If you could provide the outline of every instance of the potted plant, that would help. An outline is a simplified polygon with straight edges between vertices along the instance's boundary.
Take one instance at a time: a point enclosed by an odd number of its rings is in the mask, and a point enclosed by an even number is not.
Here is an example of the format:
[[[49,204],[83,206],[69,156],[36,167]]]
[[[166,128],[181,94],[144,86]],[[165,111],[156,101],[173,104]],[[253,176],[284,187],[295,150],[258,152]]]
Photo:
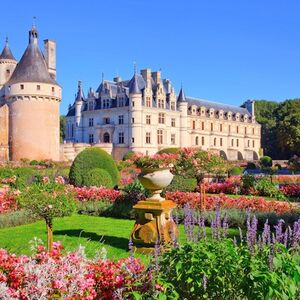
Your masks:
[[[147,155],[136,155],[133,159],[136,166],[141,169],[141,174],[137,177],[144,187],[150,191],[151,195],[147,200],[152,201],[162,201],[165,199],[160,196],[162,189],[168,186],[171,182],[173,178],[173,175],[170,171],[177,159],[177,154],[170,154],[164,153],[162,154],[156,154],[151,156]]]

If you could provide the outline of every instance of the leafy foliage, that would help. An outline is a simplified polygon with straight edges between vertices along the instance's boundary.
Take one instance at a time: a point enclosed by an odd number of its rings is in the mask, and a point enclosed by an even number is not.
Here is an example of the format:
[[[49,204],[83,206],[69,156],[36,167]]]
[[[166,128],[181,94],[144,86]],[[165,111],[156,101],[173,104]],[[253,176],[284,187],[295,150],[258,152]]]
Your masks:
[[[181,190],[179,191],[186,192],[192,192],[196,189],[197,185],[197,180],[194,178],[185,178],[181,176],[177,175],[175,175],[170,185],[163,190],[166,192],[175,192]]]
[[[117,168],[116,164],[110,155],[105,151],[99,148],[95,147],[91,147],[84,150],[76,156],[75,160],[74,160],[70,169],[69,179],[71,184],[78,186],[81,186],[85,183],[83,178],[85,174],[94,169],[98,168],[106,170],[110,175],[114,186],[119,183],[119,172]]]
[[[113,186],[114,186],[110,175],[106,170],[98,168],[97,168],[90,170],[90,171],[83,175],[83,185],[86,186],[95,186],[99,187],[102,186],[108,188],[113,188]]]

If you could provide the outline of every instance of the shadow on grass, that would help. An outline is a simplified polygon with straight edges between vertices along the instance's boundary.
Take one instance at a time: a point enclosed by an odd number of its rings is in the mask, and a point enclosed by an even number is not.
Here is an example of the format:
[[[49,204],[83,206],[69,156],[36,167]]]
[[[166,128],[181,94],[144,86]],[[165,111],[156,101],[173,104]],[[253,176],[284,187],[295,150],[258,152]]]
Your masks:
[[[99,235],[93,232],[87,232],[82,229],[73,229],[71,230],[57,230],[52,233],[55,235],[72,236],[80,238],[86,238],[87,240],[99,242],[103,243],[104,245],[108,245],[117,248],[125,250],[128,250],[128,246],[129,240],[125,238],[121,237],[112,236],[104,235]]]

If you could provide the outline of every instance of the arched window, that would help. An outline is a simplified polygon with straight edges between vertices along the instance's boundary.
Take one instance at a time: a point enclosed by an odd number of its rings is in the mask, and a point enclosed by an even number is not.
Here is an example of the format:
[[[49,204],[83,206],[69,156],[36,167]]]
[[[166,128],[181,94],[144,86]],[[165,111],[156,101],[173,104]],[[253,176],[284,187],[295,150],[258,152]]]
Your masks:
[[[110,137],[109,133],[105,132],[107,133],[104,133],[103,138],[104,143],[110,143]]]
[[[205,143],[205,139],[206,138],[202,137],[202,145],[206,144]]]
[[[194,120],[193,119],[192,125],[192,129],[195,129],[196,125],[196,121]]]
[[[216,142],[217,144],[216,139],[216,138],[214,138],[214,146],[216,146]]]
[[[248,147],[250,147],[250,140],[248,140]]]
[[[196,136],[195,141],[195,145],[198,145],[199,143],[199,138],[200,137]]]
[[[232,139],[231,141],[231,145],[233,148],[234,144],[234,139]]]

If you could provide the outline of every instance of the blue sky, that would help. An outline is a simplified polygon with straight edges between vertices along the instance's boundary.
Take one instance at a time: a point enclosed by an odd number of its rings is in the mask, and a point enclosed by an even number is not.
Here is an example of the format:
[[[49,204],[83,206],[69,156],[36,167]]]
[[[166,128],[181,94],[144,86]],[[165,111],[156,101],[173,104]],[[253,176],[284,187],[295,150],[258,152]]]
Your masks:
[[[300,97],[300,1],[278,0],[196,0],[192,1],[126,0],[103,1],[99,0],[73,1],[31,1],[26,1],[9,1],[6,8],[2,9],[0,21],[0,39],[4,41],[7,33],[14,56],[19,60],[27,45],[29,31],[34,15],[40,36],[40,47],[43,39],[50,38],[57,41],[57,78],[63,89],[62,114],[66,113],[68,104],[73,102],[78,80],[82,80],[86,92],[90,86],[96,89],[101,80],[101,73],[104,72],[106,79],[112,79],[117,73],[123,78],[130,78],[133,73],[133,63],[135,60],[138,69],[147,68],[154,70],[161,69],[163,77],[171,79],[178,93],[182,81],[187,95],[240,106],[247,99],[264,99],[281,101],[287,98]]]

